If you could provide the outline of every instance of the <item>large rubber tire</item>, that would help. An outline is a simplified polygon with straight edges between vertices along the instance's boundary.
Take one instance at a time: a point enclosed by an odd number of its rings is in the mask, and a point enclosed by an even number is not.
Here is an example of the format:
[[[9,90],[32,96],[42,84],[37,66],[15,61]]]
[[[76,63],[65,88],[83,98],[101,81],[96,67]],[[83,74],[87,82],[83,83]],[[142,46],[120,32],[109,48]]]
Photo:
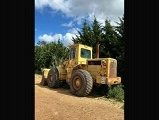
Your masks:
[[[89,72],[85,70],[79,69],[80,70],[75,70],[72,75],[70,81],[69,86],[70,84],[70,89],[73,95],[79,96],[80,97],[84,97],[88,95],[91,91],[93,86],[93,81],[92,77]]]
[[[59,79],[59,73],[57,68],[55,67],[51,69],[50,69],[48,74],[47,81],[48,87],[53,88],[58,88],[60,86],[61,82]]]

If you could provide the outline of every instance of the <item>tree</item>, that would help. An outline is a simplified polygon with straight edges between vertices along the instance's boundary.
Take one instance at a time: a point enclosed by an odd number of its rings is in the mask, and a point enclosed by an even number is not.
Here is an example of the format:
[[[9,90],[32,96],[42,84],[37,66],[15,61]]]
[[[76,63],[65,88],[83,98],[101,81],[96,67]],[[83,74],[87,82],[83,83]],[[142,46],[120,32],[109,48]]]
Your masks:
[[[92,38],[93,40],[93,33],[90,27],[86,21],[86,19],[83,24],[83,26],[81,32],[79,30],[78,33],[80,35],[74,35],[77,37],[72,37],[72,41],[75,43],[81,43],[87,45],[91,45],[93,41]]]
[[[125,45],[124,32],[124,14],[122,18],[119,18],[120,22],[116,24],[118,24],[116,27],[117,39],[118,39],[116,47],[116,52],[118,55],[116,58],[118,62],[118,76],[119,74],[122,78],[122,83],[124,83],[124,69],[125,71],[124,62],[124,55],[125,51],[124,53],[125,49]]]
[[[117,34],[114,27],[111,25],[109,20],[105,20],[105,26],[103,26],[102,31],[103,29],[102,40],[103,38],[103,43],[101,47],[101,56],[104,57],[109,57],[116,58],[116,49],[115,49],[117,41],[118,41],[117,36]]]
[[[42,66],[41,52],[41,50],[40,46],[35,46],[35,52],[34,50],[35,60],[34,58],[35,67],[34,65],[35,70],[40,71],[40,69]]]
[[[99,57],[99,55],[97,55],[100,43],[102,42],[102,30],[101,25],[97,20],[95,16],[94,19],[92,26],[91,24],[91,28],[86,21],[84,21],[83,26],[81,32],[79,30],[78,33],[80,35],[74,35],[77,37],[73,37],[72,40],[75,43],[81,43],[87,45],[92,46],[93,50],[93,57]]]
[[[60,41],[59,39],[58,42],[59,43],[53,42],[47,43],[43,41],[39,41],[38,43],[39,44],[35,46],[35,70],[39,70],[38,71],[42,69],[40,68],[49,68],[52,63],[53,63],[57,66],[61,64],[64,61],[68,59],[68,48],[65,47]]]
[[[95,16],[94,19],[92,26],[93,36],[93,41],[95,41],[94,44],[94,49],[95,47],[94,52],[96,53],[95,56],[97,58],[99,58],[99,48],[101,43],[103,42],[102,37],[102,30],[101,25],[97,20]]]

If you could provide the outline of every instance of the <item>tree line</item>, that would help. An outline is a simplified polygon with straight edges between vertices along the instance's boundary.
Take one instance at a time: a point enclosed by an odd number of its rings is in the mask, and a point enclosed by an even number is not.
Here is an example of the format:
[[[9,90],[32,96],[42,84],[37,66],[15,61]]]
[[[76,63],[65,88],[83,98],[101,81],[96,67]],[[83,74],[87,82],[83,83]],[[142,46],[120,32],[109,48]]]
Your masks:
[[[42,67],[43,68],[50,68],[50,65],[53,63],[55,63],[55,65],[59,65],[64,61],[68,59],[69,55],[69,49],[63,45],[64,44],[59,41],[61,40],[58,40],[57,44],[56,42],[52,42],[48,43],[44,41],[39,41],[35,47],[34,51],[35,57],[35,62],[34,60],[35,66],[35,71],[40,71]]]
[[[105,20],[105,24],[103,25],[97,21],[96,16],[90,25],[86,20],[85,20],[81,29],[81,31],[76,31],[79,33],[72,37],[73,44],[74,43],[81,43],[93,47],[93,58],[98,57],[96,56],[97,48],[97,44],[99,47],[99,57],[102,58],[107,58],[109,57],[117,59],[117,75],[121,77],[122,77],[122,84],[124,80],[124,49],[125,45],[124,34],[124,16],[120,18],[119,17],[119,22],[115,22],[118,24],[116,26],[112,26],[110,22],[112,21],[108,20]],[[69,49],[65,46],[63,44],[59,39],[58,42],[52,42],[48,43],[44,41],[39,41],[35,47],[35,70],[41,70],[41,68],[49,68],[51,63],[54,62],[56,66],[60,64],[64,61],[68,59]]]

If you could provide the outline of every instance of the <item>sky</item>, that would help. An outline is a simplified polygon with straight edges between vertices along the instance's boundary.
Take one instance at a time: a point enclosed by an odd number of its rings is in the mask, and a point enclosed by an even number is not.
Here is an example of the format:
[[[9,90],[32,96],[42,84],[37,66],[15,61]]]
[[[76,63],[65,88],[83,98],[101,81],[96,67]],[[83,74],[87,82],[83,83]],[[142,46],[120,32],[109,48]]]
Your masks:
[[[73,43],[72,42],[71,38],[76,36],[74,35],[77,34],[77,30],[80,31],[83,26],[83,21],[85,21],[86,20],[90,25],[94,19],[94,15],[96,17],[97,21],[104,25],[105,19],[110,20],[112,25],[116,25],[116,22],[119,22],[119,16],[120,18],[123,16],[124,12],[124,0],[35,0],[35,42],[34,40],[35,45],[36,45],[38,41],[44,41],[49,42],[53,41],[57,42],[58,39],[60,39],[62,43],[66,46]]]

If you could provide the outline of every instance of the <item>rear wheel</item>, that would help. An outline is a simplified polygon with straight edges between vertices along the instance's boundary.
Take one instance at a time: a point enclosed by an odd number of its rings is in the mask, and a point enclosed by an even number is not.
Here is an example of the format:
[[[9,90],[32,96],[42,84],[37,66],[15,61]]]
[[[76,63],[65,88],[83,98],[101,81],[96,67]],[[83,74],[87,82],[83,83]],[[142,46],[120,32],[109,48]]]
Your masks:
[[[79,69],[80,70],[75,70],[72,75],[70,81],[70,89],[72,93],[73,94],[77,96],[82,97],[86,96],[91,92],[93,85],[93,81],[92,77],[89,72],[85,70]]]
[[[59,79],[59,75],[58,70],[55,66],[54,68],[50,69],[48,75],[47,79],[47,83],[50,88],[58,88],[60,86],[61,82]]]

